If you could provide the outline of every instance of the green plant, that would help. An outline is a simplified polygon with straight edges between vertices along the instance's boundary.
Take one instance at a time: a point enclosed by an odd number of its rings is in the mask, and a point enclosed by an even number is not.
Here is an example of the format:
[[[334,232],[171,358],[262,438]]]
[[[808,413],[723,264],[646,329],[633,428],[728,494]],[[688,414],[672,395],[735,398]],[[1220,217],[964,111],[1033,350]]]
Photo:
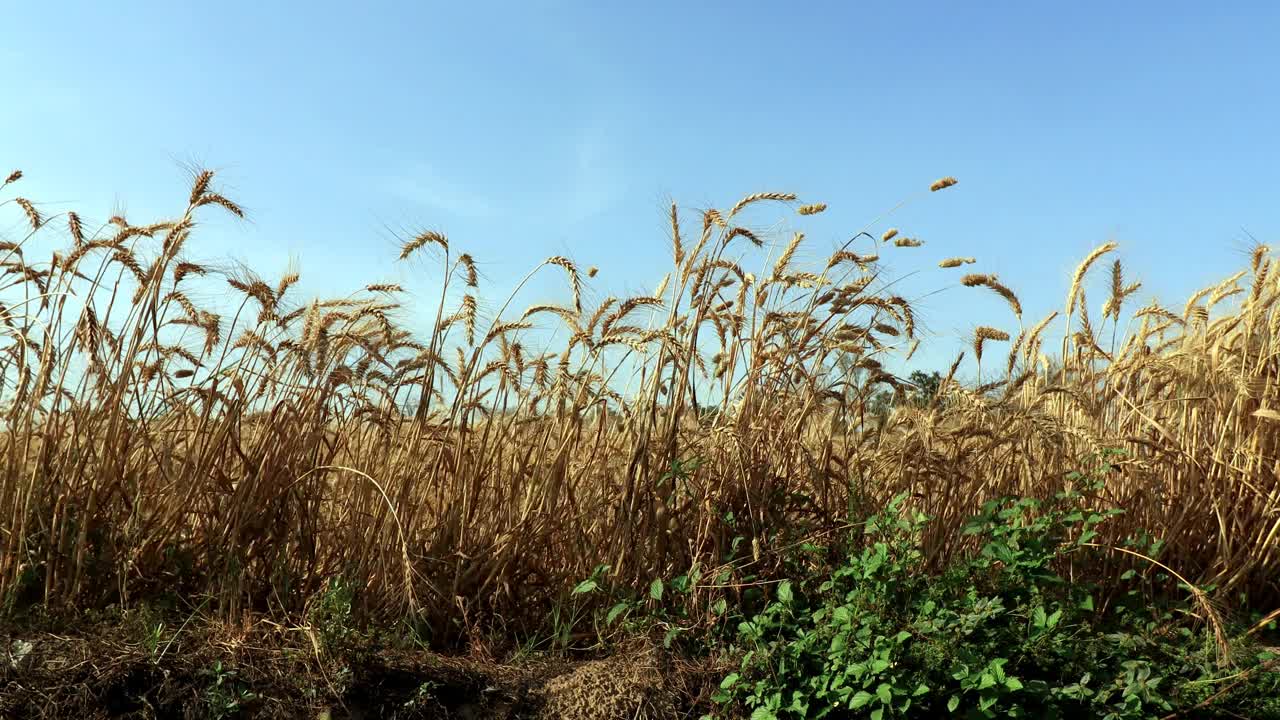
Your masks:
[[[308,615],[310,622],[315,629],[323,647],[332,652],[339,652],[348,648],[360,636],[353,624],[353,609],[354,595],[352,587],[342,576],[330,578],[325,588],[318,596],[309,610]]]
[[[1100,526],[1120,511],[1093,511],[1079,492],[1063,492],[1048,501],[1018,498],[987,502],[965,528],[972,548],[947,567],[929,572],[922,542],[929,518],[905,508],[902,496],[867,521],[863,538],[848,538],[837,567],[778,583],[766,609],[740,624],[737,635],[740,668],[723,679],[715,700],[726,707],[749,710],[753,720],[780,718],[921,718],[955,715],[972,718],[1022,717],[1047,718],[1095,717],[1117,720],[1157,717],[1193,703],[1188,682],[1213,683],[1230,673],[1217,665],[1212,637],[1177,620],[1177,602],[1154,615],[1141,608],[1145,596],[1122,598],[1105,613],[1098,608],[1098,589],[1083,581],[1067,582],[1058,572],[1091,547]]]
[[[144,639],[144,646],[151,657],[154,658],[158,652],[165,628],[165,623],[162,621],[157,621],[148,627]]]
[[[238,673],[235,669],[224,666],[220,660],[211,667],[200,672],[210,680],[204,694],[206,706],[211,718],[215,720],[222,720],[239,717],[246,708],[258,699],[258,695],[250,690],[238,677]]]
[[[681,639],[701,629],[700,618],[695,618],[693,608],[697,607],[696,594],[703,575],[701,566],[696,562],[686,573],[670,578],[653,578],[640,593],[617,590],[612,594],[615,601],[603,614],[602,635],[616,629],[625,635],[660,633],[662,646],[669,649]],[[722,598],[712,604],[709,609],[713,619],[723,616],[726,606]]]
[[[410,698],[403,703],[403,707],[413,709],[423,709],[430,708],[440,711],[444,709],[436,698],[436,694],[440,691],[440,684],[433,680],[428,680],[419,684]]]

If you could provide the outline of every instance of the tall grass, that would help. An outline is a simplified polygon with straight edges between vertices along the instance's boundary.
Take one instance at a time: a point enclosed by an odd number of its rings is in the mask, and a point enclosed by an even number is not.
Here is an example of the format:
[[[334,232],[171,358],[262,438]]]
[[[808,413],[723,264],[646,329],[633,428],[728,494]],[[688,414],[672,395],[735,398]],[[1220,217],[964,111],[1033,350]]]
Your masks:
[[[1274,593],[1280,572],[1280,506],[1277,272],[1264,247],[1241,274],[1197,294],[1182,308],[1132,307],[1136,286],[1116,260],[1103,312],[1092,318],[1085,294],[1088,276],[1116,247],[1104,244],[1073,275],[1065,309],[1025,328],[1017,295],[991,275],[965,275],[962,284],[1005,298],[1011,318],[974,331],[981,387],[955,381],[959,358],[931,403],[901,405],[877,422],[867,408],[876,392],[908,389],[881,364],[917,343],[913,309],[880,274],[879,253],[910,253],[921,241],[892,232],[858,235],[812,268],[798,265],[801,233],[766,254],[762,234],[742,221],[751,212],[823,212],[787,193],[752,194],[725,210],[670,211],[671,272],[650,294],[584,303],[585,271],[565,257],[550,257],[529,274],[556,273],[565,283],[564,304],[521,307],[521,288],[482,318],[474,260],[434,230],[405,239],[399,260],[434,263],[439,302],[425,336],[407,332],[399,285],[370,285],[346,298],[304,301],[294,296],[295,273],[270,282],[245,269],[217,270],[189,258],[192,234],[207,213],[243,213],[200,171],[177,219],[141,226],[117,217],[94,229],[72,212],[46,217],[37,204],[14,195],[18,172],[0,190],[0,212],[23,228],[3,245],[0,458],[0,590],[11,602],[128,603],[166,589],[207,596],[228,616],[249,608],[297,611],[334,576],[347,579],[368,611],[389,616],[520,618],[605,563],[619,581],[637,583],[681,569],[749,563],[766,570],[780,538],[829,530],[901,493],[935,518],[928,545],[938,561],[959,549],[961,524],[985,499],[1006,494],[1043,495],[1063,488],[1084,457],[1112,447],[1126,450],[1104,498],[1131,511],[1108,528],[1113,541],[1142,526],[1168,541],[1162,560],[1188,577],[1251,593]],[[217,283],[235,300],[221,315],[195,304],[199,283]],[[972,264],[974,258],[952,258],[942,268]]]

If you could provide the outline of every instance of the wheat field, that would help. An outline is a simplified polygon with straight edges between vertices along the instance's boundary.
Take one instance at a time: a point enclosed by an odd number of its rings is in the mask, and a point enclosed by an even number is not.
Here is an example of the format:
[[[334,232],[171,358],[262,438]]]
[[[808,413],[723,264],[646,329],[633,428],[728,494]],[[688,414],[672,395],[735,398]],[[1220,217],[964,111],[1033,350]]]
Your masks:
[[[921,241],[894,230],[863,232],[816,265],[802,265],[803,234],[774,239],[742,220],[748,213],[809,216],[826,209],[786,193],[755,193],[724,209],[670,208],[671,272],[647,295],[584,302],[594,271],[553,256],[530,272],[563,278],[562,303],[524,306],[521,293],[480,304],[475,261],[437,230],[406,237],[398,260],[426,264],[438,307],[406,307],[402,287],[381,283],[327,301],[296,297],[297,274],[267,279],[247,269],[218,269],[195,256],[200,221],[210,213],[244,214],[205,171],[195,173],[188,203],[173,219],[140,225],[118,216],[97,226],[70,212],[51,214],[20,194],[21,172],[0,187],[0,219],[20,231],[2,243],[0,374],[0,593],[7,601],[85,606],[134,603],[169,589],[204,598],[229,618],[247,611],[299,612],[334,576],[349,580],[363,609],[384,619],[417,615],[435,623],[512,622],[537,615],[600,565],[630,585],[695,569],[705,580],[692,596],[706,602],[729,590],[712,569],[767,574],[780,546],[834,530],[901,493],[931,517],[929,551],[939,562],[962,547],[961,525],[985,498],[1012,494],[1045,495],[1062,489],[1099,453],[1122,450],[1098,500],[1128,510],[1106,527],[1108,544],[1144,528],[1166,542],[1161,561],[1188,578],[1255,598],[1277,596],[1280,540],[1280,275],[1267,247],[1257,247],[1247,268],[1174,307],[1136,304],[1138,288],[1110,242],[1089,253],[1074,273],[1061,311],[1026,319],[1016,292],[967,256],[942,261],[937,280],[1002,297],[1010,311],[975,328],[967,354],[982,385],[958,380],[959,357],[930,399],[873,413],[873,398],[886,391],[906,398],[914,389],[889,370],[920,341],[912,305],[892,291],[878,255],[909,255]],[[197,305],[200,283],[235,297],[228,312]],[[1117,571],[1124,557],[1098,550],[1091,572]],[[427,334],[408,331],[410,312],[429,318]],[[1106,285],[1100,312],[1086,291]]]

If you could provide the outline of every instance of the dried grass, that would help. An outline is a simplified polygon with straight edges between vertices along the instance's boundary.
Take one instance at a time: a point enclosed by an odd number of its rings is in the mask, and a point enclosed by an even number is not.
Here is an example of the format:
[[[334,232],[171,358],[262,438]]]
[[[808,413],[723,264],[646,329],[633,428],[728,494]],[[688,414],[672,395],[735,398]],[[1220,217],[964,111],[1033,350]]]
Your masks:
[[[17,246],[8,253],[0,359],[0,462],[0,591],[55,603],[128,604],[176,581],[230,618],[248,607],[299,610],[339,573],[358,589],[362,609],[388,617],[415,613],[448,634],[459,615],[537,622],[557,598],[603,563],[617,582],[635,585],[701,568],[688,601],[704,613],[748,561],[767,576],[784,533],[823,533],[842,527],[850,507],[874,507],[903,492],[935,519],[925,540],[931,563],[963,550],[962,522],[986,499],[1005,494],[1049,495],[1100,448],[1127,451],[1102,500],[1130,510],[1108,524],[1098,542],[1113,544],[1142,527],[1167,540],[1160,561],[1192,580],[1274,598],[1280,570],[1280,385],[1278,288],[1265,256],[1251,263],[1248,302],[1207,307],[1194,300],[1182,317],[1153,305],[1132,314],[1140,326],[1101,351],[1083,301],[1088,270],[1114,243],[1093,250],[1070,279],[1065,330],[1079,341],[1052,358],[1040,351],[1053,314],[1019,336],[999,384],[969,389],[955,381],[959,358],[929,412],[901,412],[877,422],[867,410],[876,391],[902,385],[880,365],[894,348],[915,350],[916,319],[906,299],[876,291],[874,259],[843,248],[812,272],[796,268],[804,237],[796,234],[772,266],[743,242],[763,237],[724,221],[755,202],[795,200],[784,192],[748,196],[727,212],[704,211],[700,242],[687,248],[672,206],[673,269],[653,293],[584,309],[578,264],[555,256],[570,301],[506,313],[519,289],[481,326],[473,259],[451,259],[444,234],[424,231],[401,244],[401,260],[433,245],[441,250],[437,318],[418,336],[400,322],[399,285],[375,284],[337,301],[286,302],[295,275],[271,283],[246,273],[231,274],[230,312],[200,307],[200,284],[226,277],[175,251],[204,212],[236,212],[201,172],[179,219],[146,227],[119,220],[116,241],[86,236],[68,216],[69,248],[52,270],[26,265]],[[1137,290],[1115,265],[1104,320],[1124,329],[1122,302]],[[992,277],[974,275],[961,282],[991,288],[1022,315],[1015,294]],[[985,325],[974,333],[976,355],[1010,335]],[[1093,557],[1092,572],[1119,572],[1124,557]],[[26,204],[9,206],[49,237],[61,226],[34,222]],[[671,468],[700,460],[672,489]],[[551,317],[567,334],[533,325]],[[729,582],[713,582],[711,568],[725,569]]]

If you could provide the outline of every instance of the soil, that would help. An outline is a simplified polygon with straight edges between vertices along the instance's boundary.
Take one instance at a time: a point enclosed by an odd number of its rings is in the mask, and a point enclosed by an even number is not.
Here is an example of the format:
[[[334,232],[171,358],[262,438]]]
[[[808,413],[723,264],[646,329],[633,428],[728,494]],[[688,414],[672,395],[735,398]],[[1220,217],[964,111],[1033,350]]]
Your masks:
[[[112,718],[167,719],[312,718],[316,720],[355,720],[437,718],[516,720],[597,720],[696,717],[684,695],[689,673],[672,671],[672,662],[651,647],[633,647],[596,659],[573,659],[562,656],[501,663],[484,658],[450,656],[365,642],[327,649],[312,629],[262,622],[246,627],[208,626],[156,632],[148,642],[147,633],[125,623],[104,623],[72,629],[0,628],[0,718],[94,720]]]

